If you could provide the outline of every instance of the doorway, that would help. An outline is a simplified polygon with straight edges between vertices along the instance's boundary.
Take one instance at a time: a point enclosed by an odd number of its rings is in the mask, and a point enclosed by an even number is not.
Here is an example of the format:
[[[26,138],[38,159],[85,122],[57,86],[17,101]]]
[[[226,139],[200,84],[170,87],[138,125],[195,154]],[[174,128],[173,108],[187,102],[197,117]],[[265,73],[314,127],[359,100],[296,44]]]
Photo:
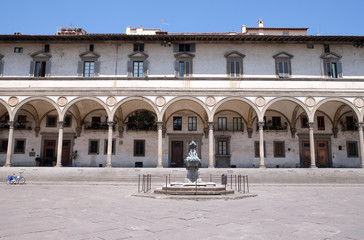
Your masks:
[[[183,167],[184,163],[183,154],[183,141],[172,141],[171,144],[171,165],[173,161],[176,167]]]
[[[303,141],[302,144],[301,158],[301,167],[306,168],[310,167],[311,163],[310,150],[310,143],[307,141]]]
[[[44,140],[44,144],[43,159],[41,164],[45,166],[52,166],[53,159],[56,157],[56,140]]]
[[[328,141],[317,141],[316,145],[317,153],[317,166],[320,167],[330,167],[329,155],[328,148]]]
[[[62,166],[70,166],[71,164],[70,160],[71,144],[71,140],[65,140],[63,141],[62,150]]]

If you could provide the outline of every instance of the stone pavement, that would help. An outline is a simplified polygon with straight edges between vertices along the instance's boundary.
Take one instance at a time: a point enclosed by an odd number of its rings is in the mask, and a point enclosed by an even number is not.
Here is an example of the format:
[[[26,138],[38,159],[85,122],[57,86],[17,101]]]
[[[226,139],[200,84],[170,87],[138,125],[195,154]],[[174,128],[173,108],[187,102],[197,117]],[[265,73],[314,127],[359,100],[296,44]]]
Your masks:
[[[0,240],[53,239],[171,239],[282,239],[364,239],[364,189],[363,185],[348,185],[344,184],[328,186],[319,184],[298,186],[278,185],[274,186],[256,185],[251,186],[251,192],[258,193],[257,197],[230,201],[218,200],[195,201],[189,200],[154,199],[134,197],[130,196],[138,191],[136,185],[104,184],[95,185],[83,183],[70,185],[62,183],[45,184],[40,182],[31,182],[25,185],[7,185],[1,181],[0,186]]]

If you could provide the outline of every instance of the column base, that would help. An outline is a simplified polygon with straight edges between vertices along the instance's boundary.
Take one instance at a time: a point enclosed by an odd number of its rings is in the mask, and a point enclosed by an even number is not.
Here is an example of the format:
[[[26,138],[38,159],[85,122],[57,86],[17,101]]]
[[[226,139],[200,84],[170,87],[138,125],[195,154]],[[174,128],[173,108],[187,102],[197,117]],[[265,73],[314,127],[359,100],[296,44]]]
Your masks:
[[[311,165],[310,168],[313,169],[317,169],[317,166],[315,165]]]
[[[4,166],[5,167],[11,167],[11,164],[6,163]]]
[[[110,164],[106,164],[105,168],[112,168],[112,165]]]
[[[157,165],[157,168],[163,168],[163,166],[161,165]]]
[[[266,169],[266,166],[264,165],[260,165],[259,168],[264,169]]]
[[[55,167],[63,167],[62,164],[56,164]]]
[[[214,168],[214,166],[213,165],[209,165],[208,168]]]

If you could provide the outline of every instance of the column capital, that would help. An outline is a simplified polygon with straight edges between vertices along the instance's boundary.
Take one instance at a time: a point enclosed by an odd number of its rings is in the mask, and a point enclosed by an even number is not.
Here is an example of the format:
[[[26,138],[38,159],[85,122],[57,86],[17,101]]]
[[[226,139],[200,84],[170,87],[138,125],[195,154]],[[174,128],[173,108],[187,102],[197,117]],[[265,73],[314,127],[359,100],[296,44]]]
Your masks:
[[[356,124],[358,128],[362,128],[362,130],[364,126],[364,122],[357,122]]]
[[[314,125],[314,122],[308,122],[309,129],[313,129]]]
[[[157,124],[157,130],[163,130],[163,121],[158,121]]]
[[[115,124],[114,123],[113,121],[107,121],[108,126],[111,127]]]
[[[8,121],[9,127],[10,129],[14,129],[14,126],[15,122],[13,121]]]
[[[208,122],[209,130],[213,130],[214,124],[214,122]]]
[[[64,121],[60,121],[58,122],[59,126],[59,129],[63,129],[64,127],[65,122]]]
[[[259,130],[263,130],[263,128],[265,124],[265,122],[263,121],[259,121],[258,124]]]

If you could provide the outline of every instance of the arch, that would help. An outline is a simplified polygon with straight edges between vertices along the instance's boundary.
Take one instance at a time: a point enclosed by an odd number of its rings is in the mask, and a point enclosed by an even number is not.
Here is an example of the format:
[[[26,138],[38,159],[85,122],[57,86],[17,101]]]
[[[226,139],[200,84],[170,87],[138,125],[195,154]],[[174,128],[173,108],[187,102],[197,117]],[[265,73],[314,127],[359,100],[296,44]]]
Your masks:
[[[58,105],[51,99],[47,97],[30,97],[25,99],[16,106],[13,112],[13,115],[11,116],[9,116],[11,121],[14,120],[14,119],[18,112],[24,105],[33,101],[39,100],[41,101],[45,101],[49,103],[54,107],[57,112],[58,116],[61,116],[61,111]]]
[[[356,115],[357,119],[362,119],[361,116],[361,114],[355,107],[351,102],[345,99],[337,98],[327,98],[318,102],[314,108],[312,110],[312,119],[311,119],[312,121],[315,114],[315,113],[318,109],[320,107],[324,104],[330,102],[335,102],[335,101],[344,103],[345,104],[351,108]]]
[[[110,114],[112,118],[108,118],[112,120],[117,111],[124,103],[135,100],[139,100],[144,102],[150,105],[154,111],[157,116],[158,121],[160,121],[160,113],[158,109],[152,101],[144,97],[135,96],[133,97],[128,97],[120,101],[115,105]]]
[[[206,105],[200,100],[196,98],[192,97],[185,96],[181,97],[177,97],[168,102],[162,109],[160,115],[161,118],[158,118],[159,121],[161,121],[163,116],[165,115],[165,113],[170,106],[179,101],[188,100],[192,101],[198,104],[204,109],[208,116],[209,121],[214,121],[212,120],[211,119],[210,112]]]
[[[9,117],[9,119],[12,114],[11,108],[9,106],[3,99],[0,99],[0,104],[2,104],[4,106],[8,113]]]
[[[214,107],[211,112],[211,113],[212,120],[218,108],[223,104],[229,101],[234,101],[232,100],[240,101],[247,104],[252,108],[253,108],[259,118],[260,116],[260,112],[259,110],[254,103],[249,100],[245,98],[239,97],[228,97],[218,102]]]
[[[167,123],[172,116],[177,113],[183,111],[188,111],[193,113],[197,115],[201,121],[202,122],[204,122],[204,120],[202,116],[195,111],[194,111],[190,109],[179,109],[179,110],[172,112],[169,117],[165,118],[165,123]]]
[[[299,100],[295,98],[289,97],[278,97],[268,102],[263,108],[261,114],[262,114],[262,118],[265,114],[265,113],[270,106],[277,102],[282,101],[290,101],[295,103],[301,106],[302,108],[306,113],[309,118],[310,116],[310,112],[308,108],[304,105],[304,103]]]
[[[234,110],[224,109],[216,112],[215,111],[215,115],[216,115],[220,113],[225,111],[232,112],[236,114],[241,117],[242,120],[247,127],[248,121],[243,117],[245,116],[243,116],[238,112]]]
[[[94,101],[100,104],[105,110],[107,114],[109,119],[114,119],[111,116],[111,114],[107,105],[101,100],[97,98],[93,97],[78,97],[80,98],[76,98],[69,102],[65,107],[62,112],[62,114],[59,119],[63,121],[65,115],[72,106],[76,103],[81,101],[86,100]]]
[[[274,109],[267,109],[266,113],[267,112],[274,112],[279,114],[282,115],[285,120],[286,118],[287,124],[287,129],[288,131],[288,126],[291,130],[292,126],[290,119],[286,115],[279,111]]]

